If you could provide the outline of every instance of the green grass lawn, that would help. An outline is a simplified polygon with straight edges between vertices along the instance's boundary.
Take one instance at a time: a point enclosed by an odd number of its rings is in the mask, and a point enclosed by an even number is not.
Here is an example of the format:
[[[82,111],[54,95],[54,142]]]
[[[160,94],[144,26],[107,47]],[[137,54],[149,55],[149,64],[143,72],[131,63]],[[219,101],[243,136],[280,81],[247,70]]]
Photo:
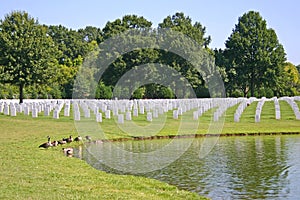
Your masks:
[[[255,123],[255,113],[258,102],[254,102],[247,107],[244,111],[239,122],[234,122],[234,114],[238,106],[236,105],[227,109],[225,115],[224,123],[213,122],[213,114],[216,109],[212,109],[206,112],[200,117],[198,121],[193,120],[193,111],[188,112],[177,120],[174,121],[172,112],[168,112],[165,116],[153,121],[152,125],[163,123],[162,129],[157,129],[156,135],[166,136],[165,135],[189,134],[193,133],[200,134],[215,133],[208,131],[210,124],[220,126],[222,134],[228,134],[251,133],[255,134],[268,133],[300,133],[300,120],[296,120],[295,117],[294,112],[286,101],[279,101],[281,112],[281,120],[275,120],[275,107],[273,101],[266,101],[263,107],[261,115],[261,120],[259,123]],[[117,119],[113,120],[113,119],[108,120],[104,119],[103,123],[99,124],[105,134],[105,138],[130,137],[124,130],[123,132],[122,126],[126,126],[126,120],[124,125],[117,124]],[[143,115],[133,118],[134,123],[138,126],[147,127],[150,123],[145,120],[147,116]],[[94,132],[96,138],[100,134],[95,133]],[[88,134],[93,134],[91,130]],[[154,130],[156,126],[152,126]],[[103,139],[100,135],[99,139]],[[300,106],[299,102],[296,103]],[[142,133],[141,136],[145,136]]]
[[[38,149],[39,145],[46,141],[46,136],[50,135],[54,138],[59,138],[66,137],[70,134],[74,133],[74,121],[70,118],[63,118],[59,120],[55,120],[48,118],[43,118],[33,119],[27,116],[23,116],[11,117],[0,115],[0,167],[0,199],[202,199],[196,194],[180,190],[173,186],[154,180],[141,177],[126,175],[118,175],[110,174],[94,169],[83,161],[76,158],[69,158],[63,155],[61,147],[46,149]]]
[[[72,117],[61,117],[57,120],[51,117],[45,117],[41,114],[37,119],[30,116],[19,115],[16,117],[5,116],[0,114],[0,163],[1,167],[0,178],[0,199],[201,199],[197,194],[188,192],[158,181],[141,177],[126,175],[118,175],[110,174],[94,169],[83,161],[76,158],[69,158],[64,156],[60,147],[43,150],[37,148],[40,144],[46,141],[46,136],[49,135],[54,139],[59,139],[71,135],[76,136],[77,134],[74,122]],[[284,101],[280,101],[281,111],[281,120],[275,120],[274,102],[265,102],[262,112],[261,123],[255,123],[254,118],[257,102],[253,102],[242,114],[240,122],[237,123],[233,121],[233,116],[238,105],[232,107],[227,110],[225,116],[225,123],[219,126],[223,126],[222,133],[239,134],[240,133],[300,133],[300,121],[295,119],[295,115],[289,105]],[[207,134],[214,110],[213,108],[200,117],[198,121],[193,120],[191,111],[177,120],[172,119],[172,112],[168,112],[165,116],[155,120],[151,123],[146,121],[146,115],[141,115],[132,118],[135,125],[143,128],[158,129],[157,135],[176,135],[179,129],[181,130],[180,134],[190,134],[193,130],[198,134]],[[103,119],[103,123],[95,124],[101,128],[104,134],[93,133],[93,129],[87,130],[87,133],[94,134],[93,137],[101,139],[106,138],[131,138],[113,119]],[[81,123],[85,123],[89,124],[90,122],[82,117]]]

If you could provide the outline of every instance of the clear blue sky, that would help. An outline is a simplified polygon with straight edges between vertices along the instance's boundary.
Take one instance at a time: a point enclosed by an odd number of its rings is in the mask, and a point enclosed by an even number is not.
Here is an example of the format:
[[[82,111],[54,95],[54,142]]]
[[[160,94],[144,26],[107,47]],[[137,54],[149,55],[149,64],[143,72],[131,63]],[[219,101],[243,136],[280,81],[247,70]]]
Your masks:
[[[46,1],[40,0],[2,0],[0,6],[0,18],[3,19],[5,15],[14,10],[22,10],[26,11],[33,17],[38,19],[41,24],[56,25],[61,24],[66,27],[74,29],[83,28],[88,25],[97,26],[95,27],[103,28],[107,21],[112,21],[127,14],[136,14],[144,17],[153,23],[155,28],[166,16],[179,12],[183,12],[192,18],[193,22],[197,21],[206,27],[207,32],[212,38],[211,48],[224,48],[224,43],[231,33],[240,16],[250,10],[258,11],[267,22],[269,28],[273,28],[276,32],[280,42],[284,47],[289,61],[296,65],[300,64],[300,1],[296,0],[251,0],[247,1],[239,0],[208,0],[204,1],[198,0],[153,0],[149,1],[141,0],[130,0],[124,1],[108,0],[104,1],[98,0],[87,0],[83,1],[69,0],[50,0]]]

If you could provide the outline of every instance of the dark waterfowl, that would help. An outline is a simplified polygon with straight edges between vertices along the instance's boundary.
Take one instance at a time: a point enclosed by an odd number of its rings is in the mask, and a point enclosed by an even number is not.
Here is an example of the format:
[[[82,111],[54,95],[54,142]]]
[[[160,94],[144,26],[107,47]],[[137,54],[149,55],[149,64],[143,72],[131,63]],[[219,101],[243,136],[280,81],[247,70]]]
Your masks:
[[[76,142],[82,141],[82,137],[81,136],[77,136],[74,140],[74,141],[78,141]]]
[[[69,138],[66,139],[66,142],[69,143],[73,142],[73,138],[71,134],[69,137]]]
[[[58,144],[62,145],[68,143],[64,140],[60,140],[59,139]]]
[[[86,140],[88,140],[90,143],[92,139],[91,140],[91,136],[85,136]]]
[[[54,141],[50,144],[55,147],[56,146],[58,146],[58,141],[54,140],[56,141]]]
[[[71,147],[67,148],[64,148],[62,149],[65,155],[71,157],[73,154],[73,148],[69,148]]]
[[[47,136],[48,140],[48,142],[44,143],[39,146],[39,148],[48,148],[52,146],[50,136]]]
[[[70,143],[73,142],[73,138],[71,134],[68,138],[64,138],[61,140],[68,142],[66,143]]]

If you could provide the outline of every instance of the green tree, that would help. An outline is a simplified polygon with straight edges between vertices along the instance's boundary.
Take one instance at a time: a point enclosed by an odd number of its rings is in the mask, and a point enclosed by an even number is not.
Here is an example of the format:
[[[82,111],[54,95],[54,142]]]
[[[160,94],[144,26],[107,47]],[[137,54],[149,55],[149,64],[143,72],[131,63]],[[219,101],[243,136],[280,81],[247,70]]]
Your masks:
[[[159,28],[171,28],[172,30],[180,32],[191,38],[195,41],[202,46],[207,47],[211,41],[211,37],[210,36],[206,37],[205,38],[206,28],[202,26],[200,22],[198,22],[192,23],[192,19],[188,16],[185,16],[185,14],[181,12],[178,12],[171,16],[167,16],[164,20],[163,18],[163,22],[158,25]]]
[[[218,67],[220,75],[221,74],[224,84],[226,92],[226,96],[235,97],[242,96],[242,93],[236,88],[239,88],[234,80],[237,78],[236,69],[232,67],[228,58],[228,51],[225,51],[221,49],[215,49],[214,52],[215,59],[215,63]]]
[[[284,92],[283,95],[287,95],[291,96],[298,95],[299,93],[299,85],[300,81],[299,77],[300,77],[299,73],[296,67],[296,66],[289,62],[286,62],[284,66],[284,71],[283,87],[283,91],[281,92]]]
[[[94,80],[95,69],[91,67],[81,67],[79,70],[75,80],[74,81],[72,96],[74,99],[78,99],[95,98],[97,89],[97,84]]]
[[[163,22],[158,25],[158,31],[161,29],[169,28],[175,31],[179,32],[192,39],[199,45],[209,52],[210,50],[207,48],[211,40],[210,36],[205,37],[206,28],[202,26],[200,22],[193,23],[191,18],[189,16],[185,16],[182,12],[178,12],[171,16],[167,16],[163,21]],[[199,98],[203,94],[197,93],[199,87],[207,89],[201,73],[193,66],[188,61],[173,53],[166,51],[160,51],[161,55],[160,58],[160,62],[170,66],[179,72],[186,78],[196,92],[196,94]],[[170,43],[170,46],[176,48],[177,45],[187,45],[182,43],[181,38],[175,38],[175,40]],[[187,49],[190,47],[186,47],[187,52],[192,52]]]
[[[52,89],[60,88],[63,98],[71,98],[72,96],[74,80],[77,73],[79,69],[82,64],[83,59],[87,58],[90,52],[96,49],[98,45],[102,40],[101,29],[94,27],[88,26],[84,29],[75,30],[69,29],[61,25],[56,26],[49,26],[47,33],[51,36],[55,43],[58,49],[56,57],[59,62],[57,68],[59,72],[55,84]]]
[[[300,73],[300,65],[297,65],[296,67],[299,73]]]
[[[101,80],[97,87],[95,97],[97,99],[111,99],[113,95],[112,90],[110,86],[106,86]]]
[[[93,41],[96,41],[97,43],[98,44],[102,42],[103,40],[102,32],[100,28],[95,27],[91,26],[87,26],[83,29],[79,29],[78,32],[81,36],[82,40],[87,42],[89,43]]]
[[[133,15],[126,15],[121,19],[117,19],[112,22],[108,21],[105,26],[102,30],[104,40],[105,39],[106,39],[125,31],[131,29],[138,29],[149,28],[152,26],[152,22],[148,21],[148,20],[141,16]]]
[[[68,62],[72,62],[80,56],[84,58],[88,53],[92,50],[89,44],[89,43],[93,41],[85,40],[88,36],[75,30],[69,29],[61,25],[56,26],[50,25],[52,26],[47,27],[47,33],[53,40],[59,51],[55,52],[58,60],[60,64],[67,64]]]
[[[157,62],[156,61],[159,55],[158,51],[154,49],[136,49],[126,53],[117,57],[117,58],[108,68],[103,74],[100,81],[102,81],[107,86],[111,86],[113,90],[115,95],[120,98],[124,98],[125,97],[129,98],[130,96],[128,88],[114,88],[119,79],[128,71],[133,68],[140,65],[153,62]],[[152,22],[148,21],[144,17],[140,17],[136,15],[126,15],[121,19],[117,19],[112,22],[108,22],[102,30],[104,39],[108,39],[119,34],[132,29],[138,30],[151,31]],[[142,43],[145,41],[140,41],[133,35],[128,34],[128,38],[130,38],[137,43]],[[117,50],[114,53],[118,54],[118,46],[110,46],[109,48]],[[102,55],[106,57],[111,55]],[[123,42],[127,42],[124,39]],[[102,60],[101,56],[99,59]],[[125,43],[121,45],[126,45]]]
[[[251,96],[254,96],[256,90],[260,89],[260,87],[277,88],[281,86],[281,78],[283,70],[283,65],[286,60],[284,48],[279,42],[276,34],[274,30],[267,27],[266,21],[262,18],[258,12],[250,11],[241,16],[232,33],[225,44],[226,46],[224,53],[225,58],[229,61],[231,68],[234,68],[236,75],[231,81],[233,85],[236,85],[243,93],[246,97],[249,91]]]
[[[0,20],[0,51],[1,81],[4,83],[9,83],[19,87],[19,95],[20,103],[23,103],[23,90],[26,85],[41,84],[45,84],[52,81],[55,74],[54,66],[57,64],[54,54],[57,50],[51,37],[47,35],[47,29],[43,26],[39,25],[38,21],[25,12],[15,11],[5,16],[4,20]]]

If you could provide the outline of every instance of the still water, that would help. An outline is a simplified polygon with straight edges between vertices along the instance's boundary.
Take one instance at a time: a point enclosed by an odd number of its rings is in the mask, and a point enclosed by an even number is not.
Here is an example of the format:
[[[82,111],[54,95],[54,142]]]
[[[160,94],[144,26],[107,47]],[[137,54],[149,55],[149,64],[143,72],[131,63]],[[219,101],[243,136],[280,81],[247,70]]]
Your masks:
[[[94,144],[87,144],[78,151],[76,156],[84,160],[92,166],[98,169],[113,173],[124,174],[133,174],[156,179],[199,194],[214,199],[300,199],[300,136],[290,135],[286,136],[263,136],[233,137],[208,138],[184,139],[172,139],[133,141]],[[205,156],[201,156],[201,147],[205,143],[214,144],[210,152]],[[177,148],[167,146],[176,140],[175,145]],[[152,152],[156,152],[149,157],[144,157]],[[209,139],[214,142],[209,143]],[[161,150],[168,153],[164,153]]]

